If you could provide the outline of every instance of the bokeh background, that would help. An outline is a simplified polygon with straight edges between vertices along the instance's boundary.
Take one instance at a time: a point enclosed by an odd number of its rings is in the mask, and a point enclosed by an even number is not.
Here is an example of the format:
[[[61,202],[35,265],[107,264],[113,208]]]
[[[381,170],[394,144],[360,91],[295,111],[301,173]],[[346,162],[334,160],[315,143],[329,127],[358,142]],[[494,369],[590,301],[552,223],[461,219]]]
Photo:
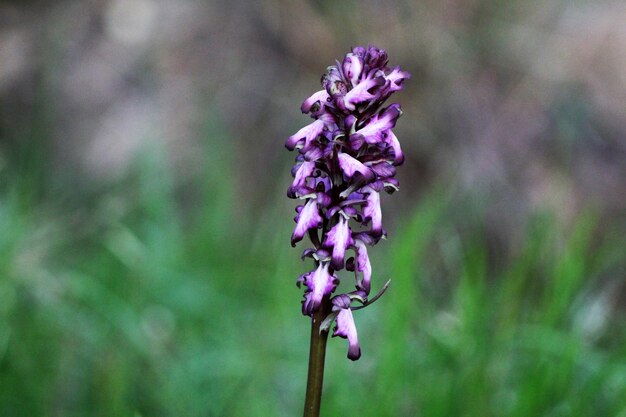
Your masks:
[[[389,238],[373,249],[374,291],[391,277],[390,291],[372,307],[355,313],[364,355],[358,362],[347,361],[345,340],[330,340],[322,415],[387,416],[626,416],[626,5],[623,1],[496,0],[394,1],[94,0],[12,1],[0,3],[0,416],[294,416],[302,412],[310,322],[300,314],[301,292],[294,286],[296,277],[309,267],[289,245],[295,203],[285,197],[292,155],[283,148],[284,140],[308,121],[299,111],[301,101],[319,88],[320,74],[353,45],[373,43],[388,50],[392,63],[414,74],[404,91],[394,97],[405,109],[396,130],[408,157],[399,175],[402,190],[382,202]]]

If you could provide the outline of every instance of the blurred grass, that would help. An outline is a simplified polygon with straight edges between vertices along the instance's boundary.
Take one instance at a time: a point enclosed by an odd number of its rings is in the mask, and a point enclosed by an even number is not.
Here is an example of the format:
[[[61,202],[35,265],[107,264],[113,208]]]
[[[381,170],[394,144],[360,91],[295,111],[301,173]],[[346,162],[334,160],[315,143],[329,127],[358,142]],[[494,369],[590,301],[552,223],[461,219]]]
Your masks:
[[[290,217],[272,207],[255,218],[243,218],[234,190],[227,139],[207,153],[206,170],[199,173],[192,187],[199,190],[189,211],[179,206],[175,179],[161,151],[144,152],[132,173],[120,184],[74,206],[49,193],[24,205],[22,184],[34,187],[30,181],[3,183],[0,205],[0,416],[292,416],[301,413],[308,345],[308,322],[299,312],[300,292],[294,287],[295,278],[308,267],[297,260],[299,252],[289,247]],[[356,364],[345,359],[346,347],[344,340],[330,340],[323,415],[400,416],[626,416],[626,320],[612,293],[623,285],[625,258],[623,236],[597,235],[594,216],[582,216],[572,229],[561,225],[550,213],[539,213],[529,224],[524,245],[511,260],[491,261],[479,213],[462,219],[470,230],[461,232],[453,208],[460,203],[439,189],[424,197],[410,217],[396,220],[396,232],[372,252],[375,284],[393,278],[388,294],[373,306],[355,314],[364,355]],[[220,130],[207,127],[210,136]]]

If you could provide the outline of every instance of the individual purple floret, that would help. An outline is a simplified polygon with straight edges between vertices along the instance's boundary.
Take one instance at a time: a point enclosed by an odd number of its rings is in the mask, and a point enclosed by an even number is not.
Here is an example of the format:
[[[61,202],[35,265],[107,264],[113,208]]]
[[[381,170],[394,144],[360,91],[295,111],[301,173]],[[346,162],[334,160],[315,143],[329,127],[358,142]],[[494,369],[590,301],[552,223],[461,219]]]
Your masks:
[[[304,202],[296,208],[295,227],[291,239],[293,247],[308,234],[314,247],[304,250],[303,257],[312,257],[316,266],[313,271],[303,274],[297,281],[306,287],[302,304],[303,314],[313,316],[325,302],[333,304],[331,312],[325,321],[326,332],[334,320],[336,324],[333,335],[349,339],[348,359],[357,360],[360,356],[360,347],[352,312],[370,303],[380,295],[369,300],[372,273],[367,247],[375,245],[385,235],[380,204],[380,191],[391,193],[398,189],[395,167],[403,163],[404,157],[399,143],[392,130],[402,113],[398,103],[382,108],[383,104],[393,93],[402,89],[404,80],[410,78],[410,73],[387,67],[388,59],[386,51],[373,46],[365,47],[358,46],[346,55],[343,62],[328,68],[321,81],[323,88],[304,101],[301,107],[302,112],[310,115],[315,120],[290,137],[284,145],[290,150],[299,150],[292,172],[294,179],[287,193],[288,197],[300,199]],[[355,273],[355,291],[331,297],[340,281],[335,272],[344,268]],[[351,307],[353,301],[361,302],[362,306]],[[354,257],[346,258],[348,251],[354,252]]]

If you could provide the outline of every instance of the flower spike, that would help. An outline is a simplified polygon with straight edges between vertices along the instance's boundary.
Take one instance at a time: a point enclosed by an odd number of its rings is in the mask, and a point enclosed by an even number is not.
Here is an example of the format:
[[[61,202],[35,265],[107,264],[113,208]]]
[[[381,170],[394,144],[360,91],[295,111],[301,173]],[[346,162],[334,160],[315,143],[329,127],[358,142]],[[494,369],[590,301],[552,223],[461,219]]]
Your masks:
[[[302,314],[313,317],[319,310],[324,313],[320,332],[328,332],[334,322],[333,336],[349,339],[348,359],[357,360],[361,354],[353,312],[367,306],[380,297],[387,287],[388,282],[380,292],[368,300],[372,284],[372,270],[367,247],[375,245],[386,233],[383,228],[380,192],[384,190],[390,193],[398,189],[398,182],[395,177],[396,167],[404,163],[404,155],[393,129],[402,113],[400,105],[395,103],[383,108],[384,102],[394,93],[403,89],[405,80],[411,75],[397,67],[389,68],[387,52],[372,45],[367,47],[356,46],[334,65],[328,67],[321,80],[321,89],[302,102],[301,110],[315,120],[287,139],[285,145],[288,150],[297,152],[296,163],[292,170],[293,180],[287,191],[288,198],[304,200],[297,208],[296,225],[290,241],[294,246],[308,234],[314,247],[306,249],[302,258],[313,258],[316,268],[298,278],[298,286],[305,285]],[[339,277],[334,274],[344,268],[355,273],[355,291],[331,297],[339,283]],[[351,307],[351,302],[359,302],[361,306]],[[346,260],[346,252],[355,254]]]

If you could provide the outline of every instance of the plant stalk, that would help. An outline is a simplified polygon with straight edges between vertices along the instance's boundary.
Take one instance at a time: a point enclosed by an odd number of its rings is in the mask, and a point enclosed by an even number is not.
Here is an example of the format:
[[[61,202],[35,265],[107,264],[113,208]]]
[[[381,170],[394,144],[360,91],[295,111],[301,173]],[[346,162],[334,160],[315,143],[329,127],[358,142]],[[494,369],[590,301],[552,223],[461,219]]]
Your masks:
[[[313,316],[312,320],[309,363],[306,396],[304,410],[304,417],[319,417],[321,403],[324,372],[326,346],[328,337],[328,331],[324,331],[320,333],[320,326],[323,321],[331,310],[331,303],[327,296],[323,300],[319,310]]]

